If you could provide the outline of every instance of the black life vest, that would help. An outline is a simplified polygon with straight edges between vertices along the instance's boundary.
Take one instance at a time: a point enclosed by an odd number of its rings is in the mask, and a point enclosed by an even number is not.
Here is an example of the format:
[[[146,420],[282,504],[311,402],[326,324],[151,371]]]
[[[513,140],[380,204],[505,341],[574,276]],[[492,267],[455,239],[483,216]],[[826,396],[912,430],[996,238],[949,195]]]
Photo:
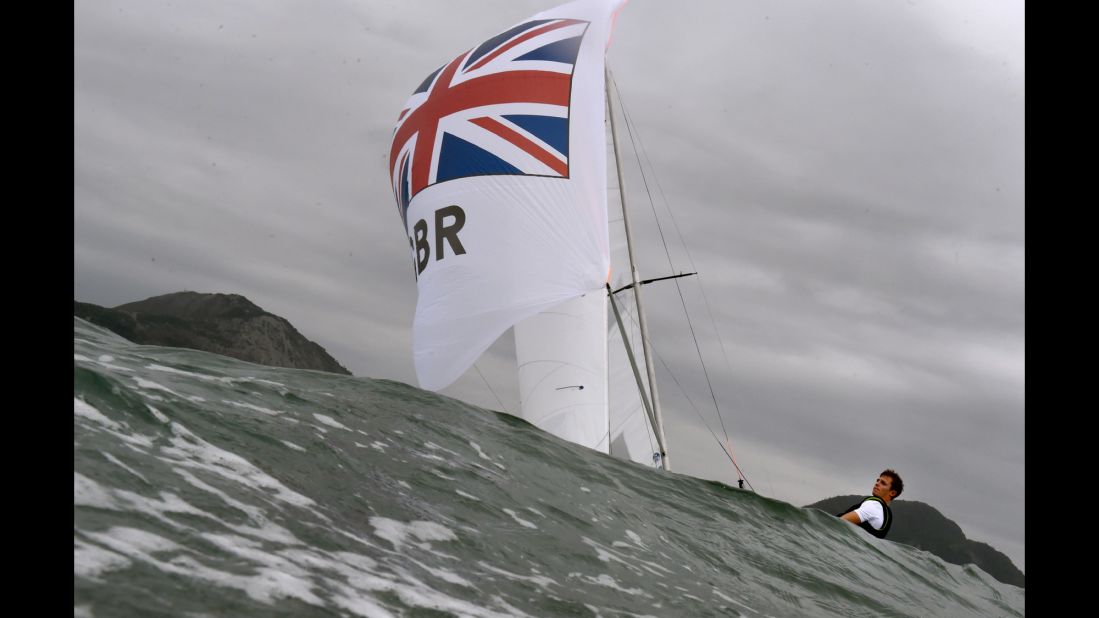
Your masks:
[[[870,500],[879,502],[883,508],[883,514],[884,522],[880,530],[875,529],[866,521],[856,524],[877,538],[885,538],[891,528],[892,520],[891,509],[883,500],[875,496],[870,496],[856,503],[843,512],[835,516],[840,517],[859,508],[865,501]]]

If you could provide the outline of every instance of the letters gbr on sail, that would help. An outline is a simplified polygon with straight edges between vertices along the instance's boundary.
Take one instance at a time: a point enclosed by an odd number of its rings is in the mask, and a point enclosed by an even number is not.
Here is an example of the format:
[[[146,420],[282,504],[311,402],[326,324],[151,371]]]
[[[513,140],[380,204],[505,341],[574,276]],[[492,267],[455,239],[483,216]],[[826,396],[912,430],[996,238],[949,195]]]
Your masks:
[[[440,390],[455,380],[509,327],[547,309],[589,293],[601,293],[610,267],[606,189],[604,55],[620,0],[581,0],[544,11],[464,52],[431,73],[414,92],[399,115],[389,155],[391,183],[410,244],[419,294],[413,326],[414,362],[422,388]]]

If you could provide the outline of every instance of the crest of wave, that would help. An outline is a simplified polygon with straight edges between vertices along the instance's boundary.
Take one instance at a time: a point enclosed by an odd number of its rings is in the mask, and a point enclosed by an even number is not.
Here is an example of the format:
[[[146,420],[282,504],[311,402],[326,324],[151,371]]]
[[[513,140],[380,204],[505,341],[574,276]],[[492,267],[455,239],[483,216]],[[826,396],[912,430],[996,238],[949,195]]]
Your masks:
[[[800,508],[716,483],[635,466],[559,440],[507,414],[492,412],[395,382],[262,366],[191,350],[136,345],[74,317],[74,616],[216,615],[679,616],[1023,616],[1025,591],[999,582],[974,567],[953,566],[924,551],[871,537],[826,513]]]

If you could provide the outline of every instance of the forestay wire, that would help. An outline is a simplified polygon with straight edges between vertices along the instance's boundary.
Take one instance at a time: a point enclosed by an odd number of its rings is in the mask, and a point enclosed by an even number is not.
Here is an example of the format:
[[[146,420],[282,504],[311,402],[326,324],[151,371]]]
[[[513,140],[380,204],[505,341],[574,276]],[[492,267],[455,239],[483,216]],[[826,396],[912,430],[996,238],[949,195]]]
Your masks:
[[[743,481],[754,490],[737,464],[733,455],[729,437],[712,384],[689,313],[680,284],[677,279],[675,283],[680,300],[715,409],[725,437],[725,444],[721,442],[707,424],[699,411],[662,358],[662,363],[675,382],[732,463]],[[638,149],[638,144],[641,140],[639,133],[635,139],[634,124],[624,105],[617,83],[612,74],[612,81],[623,115],[627,129],[654,215],[654,219],[672,272],[675,271],[659,217],[656,212],[655,204],[641,160],[642,151],[652,171],[653,168],[643,144]],[[712,313],[700,276],[699,281],[708,316],[719,341],[727,368],[729,365],[728,356]],[[698,272],[670,208],[668,208],[674,226],[693,270]],[[664,193],[658,179],[654,178],[663,197]],[[650,348],[654,345],[649,341]]]
[[[504,404],[493,388],[491,386],[475,362],[473,367],[481,378],[485,385],[492,394],[494,396],[504,412],[511,414],[511,413]]]
[[[686,390],[679,381],[675,374],[661,356],[650,339],[650,348],[653,354],[659,361],[689,404],[699,417],[705,428],[710,432],[712,436],[729,459],[741,478],[755,492],[754,488],[748,480],[746,476],[739,467],[732,453],[731,443],[727,437],[724,443],[718,438]],[[637,322],[632,315],[626,314],[636,326]]]

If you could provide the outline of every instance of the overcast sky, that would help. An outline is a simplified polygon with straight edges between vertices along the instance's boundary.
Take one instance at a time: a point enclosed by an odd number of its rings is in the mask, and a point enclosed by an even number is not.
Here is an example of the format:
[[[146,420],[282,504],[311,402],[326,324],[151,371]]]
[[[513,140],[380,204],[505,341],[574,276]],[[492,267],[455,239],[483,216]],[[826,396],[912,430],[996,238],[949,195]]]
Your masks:
[[[906,479],[904,498],[928,502],[959,523],[970,538],[992,544],[1025,570],[1024,525],[1025,262],[1024,195],[1024,8],[1021,0],[688,1],[632,0],[621,13],[608,59],[634,129],[653,202],[640,178],[637,154],[623,153],[643,276],[698,269],[702,277],[680,283],[723,414],[717,419],[674,283],[647,286],[646,299],[656,350],[682,387],[657,365],[675,471],[735,484],[736,473],[713,440],[728,433],[738,462],[757,492],[801,505],[837,494],[868,493],[881,469],[892,466]],[[397,113],[425,76],[461,52],[556,2],[552,0],[373,0],[308,2],[301,0],[99,0],[74,4],[74,299],[109,306],[181,290],[238,293],[289,321],[357,375],[414,383],[410,329],[417,296],[409,249],[389,186],[386,157]],[[479,361],[476,369],[442,392],[491,409],[518,408],[510,333]],[[671,265],[654,222],[654,211],[668,240]]]

